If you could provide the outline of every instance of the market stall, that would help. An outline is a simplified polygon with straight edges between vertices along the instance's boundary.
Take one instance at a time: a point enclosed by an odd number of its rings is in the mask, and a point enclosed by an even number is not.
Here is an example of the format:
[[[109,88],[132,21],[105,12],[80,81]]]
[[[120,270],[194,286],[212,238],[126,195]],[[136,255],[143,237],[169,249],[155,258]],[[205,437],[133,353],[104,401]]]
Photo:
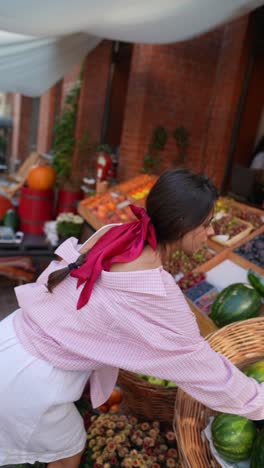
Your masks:
[[[237,202],[233,199],[221,197],[218,201],[216,207],[216,213],[214,222],[215,234],[202,249],[191,256],[187,255],[181,250],[176,250],[168,262],[164,265],[165,269],[171,273],[183,291],[190,306],[195,314],[202,334],[206,336],[218,328],[209,317],[212,304],[223,289],[234,283],[248,283],[247,273],[250,269],[261,275],[264,275],[263,252],[264,224],[264,215],[263,211]],[[81,201],[78,208],[79,213],[93,229],[97,229],[106,224],[128,222],[135,219],[129,207],[130,202],[144,207],[147,196],[157,177],[143,174],[111,188],[106,193],[93,196]],[[253,243],[252,249],[245,246],[249,240]]]

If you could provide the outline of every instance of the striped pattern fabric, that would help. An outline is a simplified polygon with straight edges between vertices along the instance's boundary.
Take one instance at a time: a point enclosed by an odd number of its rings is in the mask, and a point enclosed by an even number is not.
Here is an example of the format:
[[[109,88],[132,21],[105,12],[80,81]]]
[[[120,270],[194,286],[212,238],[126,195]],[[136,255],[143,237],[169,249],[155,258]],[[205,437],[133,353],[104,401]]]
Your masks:
[[[15,288],[20,309],[15,318],[15,329],[20,342],[28,352],[49,362],[59,368],[67,370],[91,370],[90,384],[92,405],[96,407],[103,403],[109,396],[115,384],[119,368],[174,381],[180,387],[196,399],[215,410],[238,414],[254,419],[264,419],[264,384],[258,384],[252,379],[248,378],[224,357],[214,352],[200,334],[195,318],[172,276],[161,267],[152,270],[125,272],[102,272],[95,285],[89,302],[77,312],[76,306],[80,291],[76,286],[77,280],[70,276],[57,286],[51,294],[45,286],[49,273],[76,260],[79,254],[79,249],[76,238],[69,238],[55,252],[62,258],[61,262],[53,261],[35,283],[28,284]]]

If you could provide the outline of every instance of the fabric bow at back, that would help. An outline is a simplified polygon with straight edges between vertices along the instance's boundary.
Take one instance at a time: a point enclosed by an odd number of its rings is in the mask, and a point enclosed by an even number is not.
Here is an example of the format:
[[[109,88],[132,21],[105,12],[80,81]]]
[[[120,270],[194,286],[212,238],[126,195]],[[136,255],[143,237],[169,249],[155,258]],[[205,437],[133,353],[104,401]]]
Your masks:
[[[101,275],[102,270],[109,271],[113,263],[123,263],[135,260],[142,252],[146,241],[155,251],[157,246],[157,242],[154,228],[149,217],[144,209],[133,205],[129,205],[132,211],[139,220],[129,223],[115,226],[109,229],[96,243],[88,252],[85,262],[78,269],[70,271],[70,275],[78,279],[77,288],[84,284],[84,286],[78,300],[77,309],[82,308],[88,302],[92,292],[93,286],[97,279]]]

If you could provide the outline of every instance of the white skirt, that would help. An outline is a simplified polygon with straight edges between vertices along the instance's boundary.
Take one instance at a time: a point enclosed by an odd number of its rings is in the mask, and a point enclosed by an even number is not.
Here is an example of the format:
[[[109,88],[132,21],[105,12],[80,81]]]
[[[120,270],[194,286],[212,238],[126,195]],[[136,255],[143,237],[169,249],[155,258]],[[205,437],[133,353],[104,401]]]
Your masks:
[[[14,312],[0,323],[0,465],[27,463],[33,464],[37,461],[46,463],[72,456],[80,452],[85,447],[86,435],[82,419],[73,402],[78,400],[81,396],[86,383],[91,372],[66,371],[56,368],[47,362],[30,355],[21,345],[16,336],[13,326]]]

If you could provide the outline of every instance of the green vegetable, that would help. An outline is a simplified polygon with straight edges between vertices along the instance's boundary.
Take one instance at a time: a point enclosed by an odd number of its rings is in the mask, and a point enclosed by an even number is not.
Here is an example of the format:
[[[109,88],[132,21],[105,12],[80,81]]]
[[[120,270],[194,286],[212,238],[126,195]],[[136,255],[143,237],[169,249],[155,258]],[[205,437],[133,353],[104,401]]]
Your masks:
[[[216,416],[212,424],[212,438],[214,446],[223,459],[232,462],[237,462],[248,459],[250,457],[254,440],[256,436],[256,428],[254,422],[246,418],[239,416],[228,414],[221,414]]]
[[[16,210],[12,209],[9,209],[6,213],[3,219],[3,225],[7,227],[10,227],[16,232],[19,226],[19,218],[17,213]]]
[[[259,382],[264,382],[264,359],[263,359],[261,360],[260,360],[251,364],[242,370],[248,376],[253,378]]]
[[[240,283],[236,283],[227,287],[220,292],[212,306],[210,317],[219,328],[230,323],[255,317],[259,315],[261,306],[261,298],[259,294],[251,285]]]
[[[252,270],[248,270],[248,276],[247,274],[248,279],[251,284],[258,292],[263,298],[264,296],[264,278],[257,273]]]
[[[263,468],[264,466],[264,428],[258,435],[253,445],[252,455],[251,459],[250,468]]]

